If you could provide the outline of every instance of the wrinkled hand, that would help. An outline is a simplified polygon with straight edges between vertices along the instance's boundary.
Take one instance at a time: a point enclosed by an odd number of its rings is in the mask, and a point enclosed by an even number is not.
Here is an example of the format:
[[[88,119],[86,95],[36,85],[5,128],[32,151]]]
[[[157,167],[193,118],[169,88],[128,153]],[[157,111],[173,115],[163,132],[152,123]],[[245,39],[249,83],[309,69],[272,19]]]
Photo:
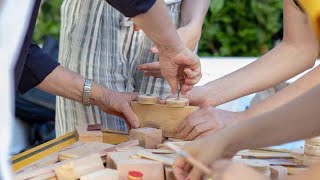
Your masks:
[[[206,107],[200,108],[200,109],[186,117],[185,121],[184,121],[178,126],[176,130],[177,136],[186,140],[191,140],[200,138],[216,132],[224,128],[232,125],[238,122],[243,119],[244,119],[244,114],[241,113],[243,112],[235,112],[225,111],[208,106]]]
[[[236,152],[229,151],[227,148],[227,143],[224,138],[224,134],[214,134],[189,143],[184,146],[183,149],[184,150],[196,159],[201,162],[205,165],[210,166],[215,160],[223,158],[231,157]],[[173,166],[174,173],[177,180],[183,180],[187,179],[194,180],[200,180],[203,175],[202,171],[194,167],[189,163],[184,159],[186,158],[178,157],[175,162]]]
[[[213,163],[211,167],[212,167],[213,171],[211,172],[215,173],[211,176],[215,179],[220,180],[246,180],[250,179],[255,180],[265,180],[269,179],[265,176],[259,173],[253,169],[249,167],[239,163],[235,163],[230,161],[225,160],[221,160]]]
[[[172,89],[172,93],[176,92],[178,80],[182,80],[182,84],[181,91],[183,95],[188,91],[192,89],[195,84],[201,79],[201,67],[199,58],[194,53],[189,50],[193,51],[200,37],[201,32],[199,33],[194,33],[193,27],[189,26],[185,26],[178,29],[177,31],[181,39],[185,45],[188,49],[184,48],[176,52],[172,52],[168,53],[165,49],[161,54],[157,47],[153,47],[149,50],[154,53],[159,53],[159,62],[147,63],[139,66],[138,69],[144,71],[144,75],[146,76],[163,77],[167,79]]]
[[[99,106],[100,109],[107,113],[115,115],[124,118],[133,128],[137,128],[140,126],[138,118],[131,108],[130,103],[133,100],[137,97],[138,93],[126,93],[116,92],[106,89],[104,89],[102,95],[95,101],[95,105]]]

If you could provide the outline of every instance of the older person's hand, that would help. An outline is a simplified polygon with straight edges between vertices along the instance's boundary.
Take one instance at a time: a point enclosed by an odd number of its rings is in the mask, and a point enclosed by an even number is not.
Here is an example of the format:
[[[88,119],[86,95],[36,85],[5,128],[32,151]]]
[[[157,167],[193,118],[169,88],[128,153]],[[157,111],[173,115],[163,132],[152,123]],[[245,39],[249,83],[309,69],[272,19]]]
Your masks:
[[[92,105],[97,105],[100,109],[107,113],[115,115],[124,118],[132,127],[137,128],[140,126],[138,118],[131,108],[130,103],[130,102],[136,98],[138,94],[136,93],[126,93],[116,92],[103,87],[94,83],[92,87],[91,98],[90,97]]]

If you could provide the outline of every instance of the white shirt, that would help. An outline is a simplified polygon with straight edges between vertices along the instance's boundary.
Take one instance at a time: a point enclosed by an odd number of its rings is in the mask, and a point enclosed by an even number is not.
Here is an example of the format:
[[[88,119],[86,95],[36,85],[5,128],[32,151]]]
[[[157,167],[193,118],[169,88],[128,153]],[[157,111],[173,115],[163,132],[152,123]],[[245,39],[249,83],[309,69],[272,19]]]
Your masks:
[[[15,92],[14,87],[14,68],[18,57],[20,53],[20,51],[26,31],[29,25],[29,22],[33,7],[34,3],[34,0],[0,0],[0,88],[0,103],[1,125],[0,138],[1,136],[0,155],[0,179],[5,179],[3,180],[11,179],[11,169],[9,153],[9,148],[11,137],[11,125],[14,118],[14,96]]]

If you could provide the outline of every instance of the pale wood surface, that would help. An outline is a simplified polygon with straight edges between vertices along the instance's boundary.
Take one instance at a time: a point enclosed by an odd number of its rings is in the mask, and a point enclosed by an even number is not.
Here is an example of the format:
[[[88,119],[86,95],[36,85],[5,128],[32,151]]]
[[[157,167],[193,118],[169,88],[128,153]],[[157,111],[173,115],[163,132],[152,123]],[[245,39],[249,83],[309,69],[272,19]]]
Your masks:
[[[178,98],[180,99],[174,98],[169,98],[167,99],[166,100],[166,105],[169,107],[184,107],[189,105],[189,99],[185,98]]]
[[[143,95],[139,95],[138,98],[138,103],[148,105],[155,104],[159,101],[159,97],[155,96]]]
[[[172,166],[174,162],[175,159],[173,158],[169,158],[166,156],[161,155],[157,154],[152,154],[154,153],[143,150],[141,150],[137,152],[137,156],[138,155],[144,158],[160,162],[164,164],[165,165],[170,165]]]
[[[96,171],[99,170],[104,169],[103,163],[102,161],[99,153],[94,153],[96,154],[87,155],[89,156],[73,159],[66,163],[59,166],[54,167],[54,170],[58,179],[66,179],[71,180],[78,179],[82,176]]]
[[[138,117],[141,125],[141,127],[150,127],[157,128],[163,130],[163,136],[168,137],[175,137],[175,129],[179,124],[183,122],[186,117],[197,110],[198,108],[199,107],[192,106],[188,106],[181,108],[177,108],[169,107],[166,105],[159,104],[149,105],[142,105],[135,101],[131,101],[131,107]]]
[[[119,176],[118,171],[112,169],[106,168],[107,169],[103,169],[86,175],[80,177],[80,180],[118,180],[119,178]]]

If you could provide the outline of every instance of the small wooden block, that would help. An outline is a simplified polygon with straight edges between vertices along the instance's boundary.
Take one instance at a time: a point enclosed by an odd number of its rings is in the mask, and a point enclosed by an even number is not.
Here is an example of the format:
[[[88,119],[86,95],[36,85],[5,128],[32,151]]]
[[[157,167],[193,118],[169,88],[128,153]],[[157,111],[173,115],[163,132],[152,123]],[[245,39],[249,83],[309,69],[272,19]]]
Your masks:
[[[141,146],[148,149],[153,149],[157,148],[157,145],[162,143],[162,130],[156,129],[155,128],[143,127],[144,128],[132,129],[130,130],[129,137],[130,140],[138,139],[139,141],[140,146]]]
[[[189,99],[185,98],[178,98],[180,99],[174,98],[168,98],[166,101],[166,105],[169,107],[184,107],[189,105]]]
[[[165,166],[165,179],[168,180],[176,180],[175,176],[174,175],[173,168],[169,166]]]
[[[103,136],[101,131],[100,130],[92,131],[88,131],[87,129],[87,125],[80,125],[82,126],[77,126],[75,127],[76,137],[78,141],[89,142],[103,142]]]
[[[74,148],[63,151],[59,153],[59,158],[77,158],[86,156],[90,154],[97,153],[101,152],[99,151],[115,146],[113,145],[104,143],[94,142],[89,142]]]
[[[117,167],[119,174],[120,178],[118,179],[123,180],[127,180],[128,178],[128,172],[131,171],[138,171],[142,173],[143,173],[143,179],[148,180],[164,180],[164,171],[163,164],[159,162],[155,161],[148,160],[144,159],[131,159],[127,160],[124,160],[117,162]]]
[[[78,179],[82,176],[99,170],[104,169],[103,163],[102,161],[99,153],[96,153],[85,157],[79,158],[74,159],[60,166],[55,167],[54,170],[58,179],[64,179],[73,180]]]
[[[119,176],[118,171],[111,169],[105,168],[107,169],[103,169],[86,175],[80,177],[80,180],[118,180],[119,178]]]
[[[175,137],[175,128],[183,122],[187,116],[199,109],[199,107],[191,106],[187,106],[180,108],[175,108],[169,107],[166,105],[160,104],[148,105],[144,105],[137,103],[139,102],[132,101],[131,103],[131,107],[135,114],[137,115],[140,122],[141,127],[150,127],[157,128],[163,130],[163,136],[166,137]]]
[[[159,98],[160,97],[148,95],[139,95],[138,98],[138,103],[146,105],[150,105],[155,104],[158,102]]]
[[[115,145],[118,144],[125,142],[129,140],[129,136],[127,132],[123,132],[108,130],[104,129],[103,132],[103,141],[104,143],[113,144]]]
[[[280,166],[272,166],[270,167],[271,173],[271,178],[274,179],[278,179],[280,180],[287,179],[287,177],[288,171],[286,167]]]

